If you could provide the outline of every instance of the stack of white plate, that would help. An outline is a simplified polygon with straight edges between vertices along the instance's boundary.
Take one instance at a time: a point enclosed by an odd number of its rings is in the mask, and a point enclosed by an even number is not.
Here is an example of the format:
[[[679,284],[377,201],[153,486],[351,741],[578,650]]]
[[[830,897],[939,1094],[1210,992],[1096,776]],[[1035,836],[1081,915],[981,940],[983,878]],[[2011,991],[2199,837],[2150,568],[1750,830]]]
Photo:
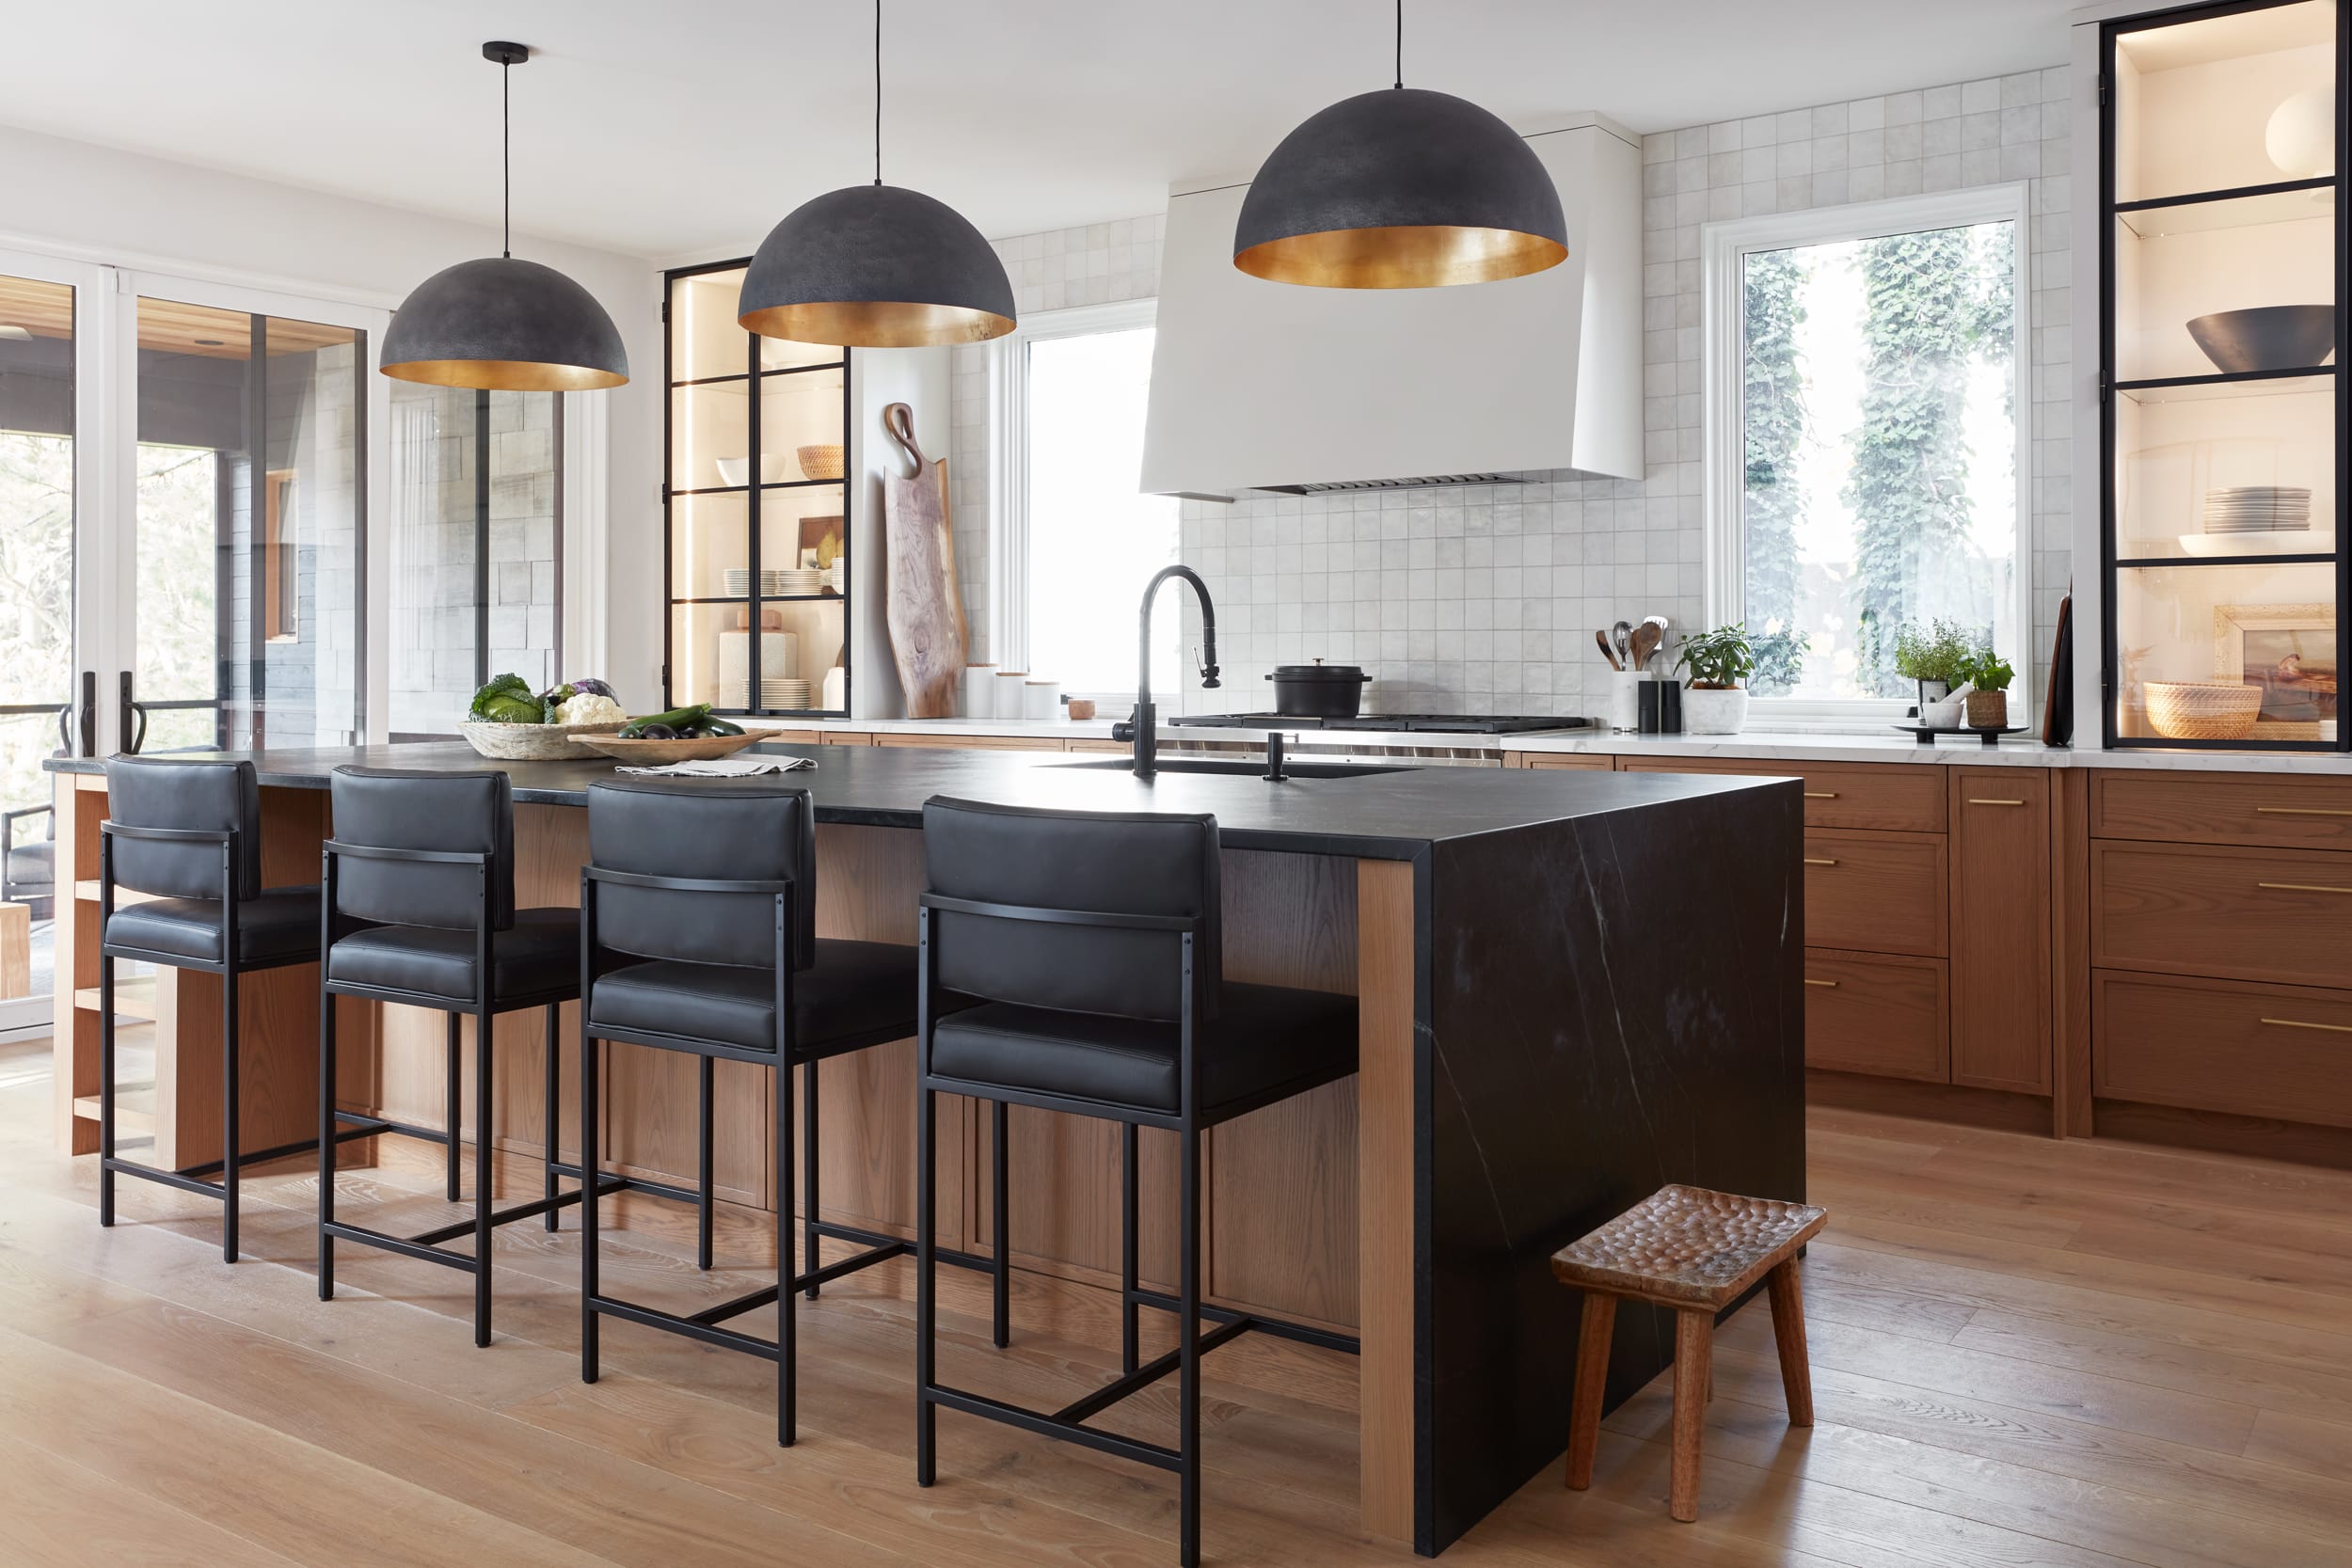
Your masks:
[[[782,597],[818,594],[829,585],[830,573],[816,569],[778,569],[763,568],[759,574],[759,595],[763,597]],[[728,567],[723,571],[723,592],[729,597],[749,597],[752,575],[748,567]]]
[[[770,709],[804,710],[812,707],[812,694],[810,682],[802,679],[766,678],[761,681],[762,707]]]
[[[2202,526],[2207,534],[2233,534],[2309,530],[2312,491],[2304,487],[2239,486],[2210,490],[2205,494]]]

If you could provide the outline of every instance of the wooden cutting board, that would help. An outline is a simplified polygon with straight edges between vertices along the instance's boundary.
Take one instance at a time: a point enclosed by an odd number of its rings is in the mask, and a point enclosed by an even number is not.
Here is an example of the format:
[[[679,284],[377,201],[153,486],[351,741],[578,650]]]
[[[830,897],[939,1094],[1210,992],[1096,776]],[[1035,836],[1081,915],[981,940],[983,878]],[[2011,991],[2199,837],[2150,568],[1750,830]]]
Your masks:
[[[910,476],[886,472],[883,480],[886,544],[886,618],[909,719],[952,717],[967,655],[967,627],[960,599],[951,529],[946,461],[928,460],[914,438],[910,405],[896,402],[882,412],[885,430],[914,466]]]

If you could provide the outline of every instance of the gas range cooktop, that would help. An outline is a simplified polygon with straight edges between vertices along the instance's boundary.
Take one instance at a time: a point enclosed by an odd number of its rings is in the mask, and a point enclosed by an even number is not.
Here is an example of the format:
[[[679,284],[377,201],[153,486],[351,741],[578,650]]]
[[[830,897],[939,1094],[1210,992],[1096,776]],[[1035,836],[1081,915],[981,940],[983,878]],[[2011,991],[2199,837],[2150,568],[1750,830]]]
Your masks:
[[[1343,719],[1252,712],[1248,714],[1162,716],[1163,725],[1273,730],[1333,730],[1500,735],[1549,730],[1573,730],[1597,727],[1598,720],[1571,716],[1454,715],[1418,714],[1362,714]]]

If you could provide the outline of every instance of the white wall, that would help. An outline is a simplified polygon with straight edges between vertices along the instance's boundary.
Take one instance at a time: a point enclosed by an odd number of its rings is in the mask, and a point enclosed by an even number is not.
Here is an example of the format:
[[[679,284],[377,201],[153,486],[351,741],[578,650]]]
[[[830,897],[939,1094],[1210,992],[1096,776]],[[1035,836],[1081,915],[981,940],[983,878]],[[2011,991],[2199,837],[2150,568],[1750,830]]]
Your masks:
[[[458,261],[499,252],[497,230],[0,126],[0,170],[4,170],[8,202],[0,212],[0,245],[151,270],[232,274],[264,286],[389,309],[429,274]],[[516,235],[516,254],[562,269],[599,298],[622,332],[633,375],[629,384],[601,396],[610,400],[608,583],[612,583],[606,674],[633,706],[657,699],[662,639],[658,587],[660,578],[661,345],[659,273],[646,260]],[[450,170],[453,180],[488,178],[485,164]]]

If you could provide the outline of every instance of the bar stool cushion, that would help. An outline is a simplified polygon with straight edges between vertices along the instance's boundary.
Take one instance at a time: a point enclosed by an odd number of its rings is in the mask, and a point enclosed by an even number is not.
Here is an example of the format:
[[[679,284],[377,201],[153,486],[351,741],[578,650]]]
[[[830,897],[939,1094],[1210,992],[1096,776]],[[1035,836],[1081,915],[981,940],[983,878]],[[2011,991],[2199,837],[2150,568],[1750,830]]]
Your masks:
[[[1180,1111],[1178,1024],[995,1003],[954,1014],[934,1025],[930,1070],[939,1077],[1169,1114]],[[1223,988],[1221,1014],[1213,1025],[1197,1026],[1195,1050],[1201,1066],[1203,1114],[1279,1091],[1291,1093],[1355,1071],[1358,1053],[1358,1004],[1352,995],[1228,982]]]
[[[327,956],[326,975],[330,982],[402,990],[461,1004],[475,1001],[476,935],[470,931],[410,926],[383,926],[355,931],[339,939]],[[511,928],[497,932],[493,940],[493,988],[499,999],[517,999],[578,993],[580,940],[578,910],[564,908],[517,910]]]
[[[206,963],[221,962],[222,913],[218,899],[156,898],[116,909],[103,932],[105,943]],[[297,961],[316,957],[321,923],[319,886],[265,889],[259,897],[239,901],[238,961],[242,964]]]
[[[16,846],[9,850],[6,864],[8,878],[18,889],[50,888],[54,884],[55,844],[46,840]]]
[[[773,969],[659,960],[624,966],[596,978],[590,998],[590,1026],[662,1034],[761,1051],[775,1050]],[[823,939],[816,943],[816,966],[793,974],[794,1059],[914,1035],[918,951],[914,946]]]

